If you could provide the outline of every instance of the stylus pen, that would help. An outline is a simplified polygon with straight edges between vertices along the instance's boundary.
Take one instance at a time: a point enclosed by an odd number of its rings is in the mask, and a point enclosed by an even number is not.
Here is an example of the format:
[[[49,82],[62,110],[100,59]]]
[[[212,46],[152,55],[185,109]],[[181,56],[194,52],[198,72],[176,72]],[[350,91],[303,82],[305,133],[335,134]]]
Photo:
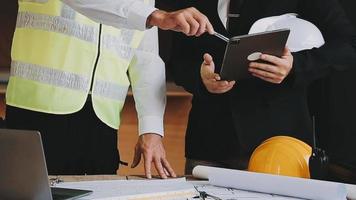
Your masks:
[[[226,42],[230,41],[229,40],[229,38],[228,38],[223,35],[219,33],[215,32],[214,35],[215,36],[225,41]]]

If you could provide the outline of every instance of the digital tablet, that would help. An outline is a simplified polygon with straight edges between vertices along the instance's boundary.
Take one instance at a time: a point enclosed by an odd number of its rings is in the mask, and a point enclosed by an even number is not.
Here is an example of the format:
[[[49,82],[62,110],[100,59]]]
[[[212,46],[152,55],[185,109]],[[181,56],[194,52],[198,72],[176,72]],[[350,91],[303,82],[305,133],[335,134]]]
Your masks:
[[[258,61],[261,53],[268,54],[276,56],[281,57],[287,41],[290,31],[289,29],[280,29],[278,30],[270,31],[247,35],[238,36],[230,38],[226,47],[223,61],[222,66],[220,73],[222,80],[229,80],[227,81],[235,80],[235,81],[252,78],[253,77],[248,70],[249,63],[253,61]]]

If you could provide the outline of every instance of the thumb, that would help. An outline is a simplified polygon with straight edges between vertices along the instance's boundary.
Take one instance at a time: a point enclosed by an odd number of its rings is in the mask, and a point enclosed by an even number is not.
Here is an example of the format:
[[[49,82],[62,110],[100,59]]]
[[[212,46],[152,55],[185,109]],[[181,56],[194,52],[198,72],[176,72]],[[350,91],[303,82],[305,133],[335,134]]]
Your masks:
[[[204,60],[203,65],[209,68],[209,72],[210,70],[213,74],[214,73],[215,67],[212,56],[210,54],[206,53],[205,52],[203,59],[204,57]]]
[[[211,65],[212,62],[213,64],[213,59],[211,55],[207,53],[205,53],[203,57],[204,59],[204,64],[207,65]]]
[[[141,158],[141,151],[137,148],[135,148],[135,151],[133,161],[131,165],[131,168],[135,168],[140,162]]]
[[[289,48],[287,47],[285,47],[283,51],[283,56],[287,56],[291,55],[291,52]]]
[[[207,53],[205,53],[203,59],[204,57],[204,61],[202,65],[201,71],[202,77],[204,77],[210,79],[214,79],[216,78],[216,74],[214,73],[215,67],[212,56]]]
[[[213,35],[215,32],[213,27],[209,20],[208,21],[206,27],[207,30],[209,34]]]

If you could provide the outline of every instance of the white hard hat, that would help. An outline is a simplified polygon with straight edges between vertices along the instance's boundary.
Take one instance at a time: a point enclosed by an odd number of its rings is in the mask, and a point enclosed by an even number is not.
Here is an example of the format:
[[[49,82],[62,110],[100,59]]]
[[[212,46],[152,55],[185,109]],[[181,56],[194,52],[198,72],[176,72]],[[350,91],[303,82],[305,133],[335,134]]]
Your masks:
[[[290,34],[286,46],[292,51],[290,52],[295,52],[308,49],[317,48],[321,47],[325,42],[323,37],[319,29],[315,25],[308,21],[298,18],[297,18],[296,14],[290,14],[286,14],[278,16],[274,16],[260,19],[255,22],[250,29],[249,34],[257,33],[267,31],[271,31],[279,29],[286,29],[284,28],[290,29]]]

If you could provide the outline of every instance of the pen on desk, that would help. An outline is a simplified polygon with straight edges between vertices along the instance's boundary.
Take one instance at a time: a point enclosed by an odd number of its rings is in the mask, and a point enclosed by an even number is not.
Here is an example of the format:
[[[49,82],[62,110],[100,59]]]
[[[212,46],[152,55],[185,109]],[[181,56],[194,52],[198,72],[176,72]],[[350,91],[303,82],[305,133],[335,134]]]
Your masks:
[[[199,192],[199,196],[192,197],[195,199],[198,198],[202,200],[204,200],[209,197],[212,199],[217,200],[222,200],[222,199],[216,196],[211,195],[204,191],[197,191]]]
[[[214,35],[215,36],[225,41],[226,42],[230,41],[228,40],[230,39],[225,36],[219,33],[215,32]]]

